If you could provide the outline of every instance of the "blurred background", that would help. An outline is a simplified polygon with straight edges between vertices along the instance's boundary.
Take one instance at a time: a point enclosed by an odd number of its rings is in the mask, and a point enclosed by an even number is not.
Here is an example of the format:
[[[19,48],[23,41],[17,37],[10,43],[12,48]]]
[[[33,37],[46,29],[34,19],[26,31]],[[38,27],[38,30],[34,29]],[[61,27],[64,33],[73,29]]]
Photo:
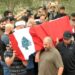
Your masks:
[[[9,10],[13,11],[14,15],[15,14],[24,9],[38,10],[36,9],[40,6],[47,6],[50,1],[57,1],[58,2],[58,6],[63,6],[61,5],[65,6],[66,10],[66,11],[69,15],[70,13],[75,11],[75,0],[0,0],[0,14],[2,14],[5,10]]]

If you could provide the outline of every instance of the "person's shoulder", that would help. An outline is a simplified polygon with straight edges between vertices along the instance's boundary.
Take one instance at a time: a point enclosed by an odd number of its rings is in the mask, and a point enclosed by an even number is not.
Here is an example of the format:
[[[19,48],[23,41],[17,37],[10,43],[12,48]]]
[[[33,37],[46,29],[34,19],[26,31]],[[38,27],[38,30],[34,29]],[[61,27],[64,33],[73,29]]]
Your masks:
[[[9,37],[5,34],[4,33],[1,37],[1,40],[6,38]]]
[[[57,48],[54,48],[54,51],[55,53],[59,51],[58,50]]]
[[[2,34],[4,35],[1,35],[1,37],[6,36],[6,34]]]
[[[64,41],[60,42],[55,46],[57,47],[61,46],[65,43],[63,42]]]
[[[57,48],[53,48],[55,49],[53,51],[54,55],[56,55],[60,54]]]

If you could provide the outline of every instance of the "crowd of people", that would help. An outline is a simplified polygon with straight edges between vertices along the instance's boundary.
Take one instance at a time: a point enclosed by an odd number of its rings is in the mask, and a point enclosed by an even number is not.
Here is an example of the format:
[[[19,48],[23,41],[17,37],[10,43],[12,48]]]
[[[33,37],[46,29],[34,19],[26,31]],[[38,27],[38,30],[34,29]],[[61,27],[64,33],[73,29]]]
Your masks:
[[[8,10],[7,10],[3,13],[3,17],[0,20],[0,75],[75,75],[75,52],[74,54],[75,50],[75,12],[72,12],[71,15],[68,15],[65,11],[65,6],[61,6],[59,7],[57,3],[53,2],[49,2],[47,6],[43,6],[38,8],[35,13],[31,10],[27,9],[25,9],[18,14],[16,15],[14,15],[12,11]],[[71,17],[69,19],[71,25],[73,29],[73,33],[72,33],[68,31],[64,32],[63,36],[63,40],[61,41],[57,41],[57,43],[58,44],[54,45],[52,40],[51,37],[48,37],[44,38],[43,43],[43,45],[44,49],[40,51],[39,51],[36,53],[32,54],[29,56],[29,60],[25,61],[23,61],[16,57],[16,53],[13,49],[11,43],[9,39],[9,35],[12,34],[12,33],[17,31],[17,30],[29,27],[33,27],[37,25],[39,25],[47,21],[51,21],[61,17],[64,17],[62,16],[67,16]]]

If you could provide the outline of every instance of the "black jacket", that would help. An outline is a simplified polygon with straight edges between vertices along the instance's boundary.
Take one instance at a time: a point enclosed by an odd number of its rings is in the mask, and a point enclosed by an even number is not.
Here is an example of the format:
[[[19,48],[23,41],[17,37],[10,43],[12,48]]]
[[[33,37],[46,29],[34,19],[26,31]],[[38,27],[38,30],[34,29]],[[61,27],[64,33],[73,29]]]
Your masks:
[[[62,42],[57,45],[57,49],[58,49],[62,57],[62,58],[64,65],[64,75],[75,75],[75,43],[73,42],[70,43],[70,44],[66,46],[64,43],[65,42]]]

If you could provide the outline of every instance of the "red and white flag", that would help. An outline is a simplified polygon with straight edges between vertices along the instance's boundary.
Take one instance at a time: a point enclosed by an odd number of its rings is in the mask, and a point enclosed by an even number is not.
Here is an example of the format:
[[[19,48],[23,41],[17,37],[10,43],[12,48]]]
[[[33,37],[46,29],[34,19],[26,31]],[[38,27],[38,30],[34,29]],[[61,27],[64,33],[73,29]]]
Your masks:
[[[30,34],[29,31],[30,28],[26,28],[18,30],[17,31],[10,35],[10,37],[9,37],[14,51],[15,49],[16,52],[18,57],[22,60],[25,60],[23,59],[28,60],[29,59],[29,55],[30,55],[35,52],[35,50],[34,43]]]
[[[63,17],[59,19],[54,20],[50,22],[46,22],[37,26],[34,27],[21,29],[15,32],[9,36],[9,38],[11,42],[13,49],[14,51],[15,49],[17,53],[17,57],[21,59],[22,60],[28,60],[29,59],[29,55],[30,55],[35,52],[42,49],[43,47],[43,39],[47,36],[53,37],[52,38],[54,42],[55,42],[58,37],[59,39],[63,38],[63,35],[64,31],[72,31],[72,27],[70,25],[69,21],[69,17],[65,16],[66,17]]]

